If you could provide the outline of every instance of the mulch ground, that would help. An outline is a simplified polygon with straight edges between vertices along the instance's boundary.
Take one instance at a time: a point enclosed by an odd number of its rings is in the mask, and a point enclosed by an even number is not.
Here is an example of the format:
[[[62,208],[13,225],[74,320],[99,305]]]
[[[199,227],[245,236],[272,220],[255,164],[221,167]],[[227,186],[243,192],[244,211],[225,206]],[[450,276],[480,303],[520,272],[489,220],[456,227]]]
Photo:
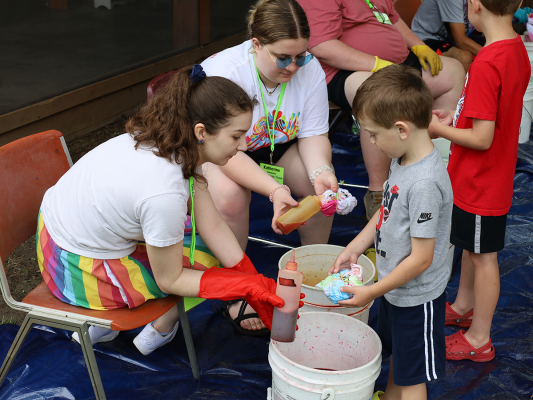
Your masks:
[[[12,296],[15,300],[20,301],[32,290],[42,282],[42,277],[40,273],[36,257],[35,237],[34,235],[15,249],[15,250],[7,259],[5,263],[5,268]],[[78,161],[85,154],[102,143],[116,136],[125,132],[125,124],[128,118],[124,116],[120,119],[110,124],[67,143],[68,148],[74,163]],[[0,322],[14,323],[18,324],[22,323],[26,313],[14,310],[8,306],[2,299],[0,302]]]

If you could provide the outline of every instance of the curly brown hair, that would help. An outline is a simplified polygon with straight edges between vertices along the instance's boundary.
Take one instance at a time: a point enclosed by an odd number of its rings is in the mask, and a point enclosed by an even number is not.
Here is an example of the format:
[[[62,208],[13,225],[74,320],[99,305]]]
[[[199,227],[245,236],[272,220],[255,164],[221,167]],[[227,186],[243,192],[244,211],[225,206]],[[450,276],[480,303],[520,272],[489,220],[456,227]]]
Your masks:
[[[199,123],[203,124],[207,133],[215,136],[221,129],[230,124],[231,118],[245,112],[251,112],[258,101],[252,98],[237,84],[223,77],[206,77],[193,84],[190,77],[193,66],[187,66],[175,73],[169,81],[155,93],[151,100],[142,106],[138,112],[126,122],[126,131],[136,140],[135,148],[144,147],[153,148],[153,153],[158,156],[181,165],[185,180],[192,176],[199,181],[205,181],[204,177],[196,170],[200,159],[199,145],[194,132],[195,125]]]

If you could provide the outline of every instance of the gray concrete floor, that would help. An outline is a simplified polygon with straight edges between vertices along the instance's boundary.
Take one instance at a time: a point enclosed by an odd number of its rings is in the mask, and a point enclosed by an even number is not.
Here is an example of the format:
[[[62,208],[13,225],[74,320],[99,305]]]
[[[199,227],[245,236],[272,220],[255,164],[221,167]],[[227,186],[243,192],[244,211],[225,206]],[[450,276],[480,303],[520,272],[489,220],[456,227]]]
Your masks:
[[[112,10],[102,7],[95,9],[92,0],[69,0],[69,10],[50,9],[46,0],[0,0],[0,115],[134,69],[171,56],[197,46],[194,42],[188,48],[173,50],[173,33],[172,0],[139,0],[123,5],[116,5]],[[211,37],[213,41],[244,30],[246,13],[253,0],[212,0]]]

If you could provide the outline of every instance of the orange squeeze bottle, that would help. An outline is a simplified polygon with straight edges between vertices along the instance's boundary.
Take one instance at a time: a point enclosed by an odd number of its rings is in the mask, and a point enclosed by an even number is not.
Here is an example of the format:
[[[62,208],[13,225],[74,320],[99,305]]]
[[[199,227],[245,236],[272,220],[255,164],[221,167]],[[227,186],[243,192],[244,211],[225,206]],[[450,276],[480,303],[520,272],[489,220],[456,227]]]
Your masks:
[[[321,207],[321,200],[316,196],[310,195],[301,201],[298,206],[291,209],[281,216],[276,221],[276,225],[287,235],[318,212]]]
[[[301,288],[303,277],[302,272],[297,271],[297,264],[295,261],[295,251],[293,249],[290,260],[286,265],[286,269],[280,270],[278,276],[276,295],[282,298],[285,303],[283,307],[279,308],[274,308],[271,332],[271,339],[282,342],[293,342],[295,338],[296,324],[298,316]]]

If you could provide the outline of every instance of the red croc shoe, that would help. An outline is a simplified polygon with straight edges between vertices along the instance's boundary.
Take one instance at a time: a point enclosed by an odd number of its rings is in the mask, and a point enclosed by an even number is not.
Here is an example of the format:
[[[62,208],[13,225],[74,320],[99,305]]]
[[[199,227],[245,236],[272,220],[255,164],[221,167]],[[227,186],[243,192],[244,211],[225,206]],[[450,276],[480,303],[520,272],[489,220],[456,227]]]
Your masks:
[[[454,334],[446,337],[446,360],[471,360],[477,362],[488,362],[495,358],[495,351],[492,345],[492,342],[489,338],[489,342],[485,345],[476,349],[468,342],[464,336],[465,331],[461,330]],[[482,353],[489,348],[491,350],[486,353]]]
[[[473,310],[471,310],[467,313],[463,315],[457,314],[451,307],[451,303],[447,301],[446,306],[445,325],[453,325],[458,326],[463,328],[467,328],[471,326],[472,320],[469,318],[473,316]]]

